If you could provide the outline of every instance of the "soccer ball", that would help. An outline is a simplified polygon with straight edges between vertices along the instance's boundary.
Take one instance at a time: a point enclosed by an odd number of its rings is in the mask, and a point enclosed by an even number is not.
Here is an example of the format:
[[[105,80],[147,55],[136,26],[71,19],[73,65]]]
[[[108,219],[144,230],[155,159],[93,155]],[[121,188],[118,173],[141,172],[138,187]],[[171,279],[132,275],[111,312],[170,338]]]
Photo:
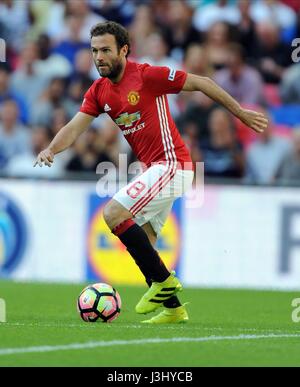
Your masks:
[[[78,312],[79,312],[82,319],[87,322],[111,322],[119,315],[121,306],[121,299],[117,291],[111,286],[105,283],[95,283],[97,284],[90,285],[83,289],[78,298],[77,305]]]

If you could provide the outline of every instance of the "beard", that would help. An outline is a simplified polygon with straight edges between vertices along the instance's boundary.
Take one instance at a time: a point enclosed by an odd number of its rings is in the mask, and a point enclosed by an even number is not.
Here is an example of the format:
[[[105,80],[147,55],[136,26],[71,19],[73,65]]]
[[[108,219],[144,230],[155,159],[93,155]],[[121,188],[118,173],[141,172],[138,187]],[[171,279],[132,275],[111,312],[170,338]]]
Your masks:
[[[122,70],[122,64],[121,60],[117,59],[114,59],[110,65],[105,63],[106,67],[99,67],[96,65],[97,70],[100,76],[102,77],[106,77],[112,80],[118,77]]]

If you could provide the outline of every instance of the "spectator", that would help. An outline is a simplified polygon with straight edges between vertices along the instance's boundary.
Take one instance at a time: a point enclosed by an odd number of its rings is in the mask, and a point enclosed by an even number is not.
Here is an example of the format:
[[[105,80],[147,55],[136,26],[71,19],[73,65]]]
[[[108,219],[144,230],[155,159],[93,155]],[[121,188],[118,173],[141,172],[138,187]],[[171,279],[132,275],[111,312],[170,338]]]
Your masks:
[[[195,93],[181,92],[179,95],[179,103],[184,105],[183,111],[177,119],[177,124],[182,133],[196,133],[199,144],[203,141],[207,140],[208,136],[208,118],[210,114],[218,105],[212,100],[202,93]],[[184,66],[186,71],[201,76],[206,76],[213,77],[213,69],[209,64],[206,52],[203,47],[197,44],[193,44],[188,47],[184,61]]]
[[[89,42],[90,30],[92,27],[94,25],[101,22],[103,22],[106,20],[101,16],[93,12],[87,0],[67,0],[66,5],[66,13],[82,19],[81,27],[79,37],[80,42]],[[65,31],[66,35],[70,37],[70,31]]]
[[[202,150],[205,176],[214,177],[238,178],[242,177],[244,168],[244,157],[242,147],[237,140],[233,121],[229,113],[221,108],[217,108],[210,115],[208,124],[209,126],[209,142],[204,146],[202,146]]]
[[[106,155],[107,159],[114,163],[117,167],[119,162],[119,153],[122,148],[122,153],[126,153],[127,155],[131,152],[131,148],[122,144],[122,142],[128,144],[122,133],[119,128],[114,121],[107,117],[108,118],[103,120],[100,132],[99,141],[99,149],[101,152],[104,148]]]
[[[258,71],[245,63],[245,53],[243,47],[237,44],[232,44],[228,49],[227,68],[224,69],[217,72],[214,77],[215,81],[230,94],[241,103],[246,104],[259,104],[263,103],[263,83],[262,78]]]
[[[67,114],[71,115],[73,111],[73,105],[70,100],[65,97],[65,93],[66,83],[63,78],[53,78],[50,83],[48,87],[45,91],[39,102],[33,106],[32,110],[32,114],[31,123],[36,126],[38,125],[45,126],[49,126],[53,112],[56,107],[62,107],[66,110]]]
[[[246,156],[246,170],[245,183],[263,184],[273,184],[275,181],[283,161],[291,151],[291,142],[285,138],[280,137],[273,134],[273,126],[270,119],[268,126],[263,133],[259,135],[258,139],[253,144],[249,146]]]
[[[96,129],[90,129],[82,135],[74,145],[73,149],[74,153],[73,157],[71,158],[66,167],[67,171],[74,172],[85,172],[96,173],[96,169],[98,164],[105,161],[109,161],[112,162],[105,150],[105,145],[101,139],[101,135],[97,131]]]
[[[30,133],[28,128],[27,128],[19,122],[19,113],[18,106],[14,100],[6,100],[2,105],[0,115],[1,120],[0,121],[0,169],[4,168],[11,158],[19,154],[26,152],[30,147]]]
[[[45,34],[49,36],[52,41],[58,41],[62,38],[63,32],[64,27],[65,29],[65,22],[66,4],[65,0],[53,0],[49,11],[47,19],[48,21],[46,26],[45,27]]]
[[[106,21],[103,17],[94,13],[86,0],[68,0],[63,2],[59,1],[55,1],[55,7],[51,6],[51,11],[49,15],[49,20],[46,31],[54,42],[59,42],[72,39],[72,35],[76,32],[76,41],[79,43],[89,43],[89,38],[90,28],[96,23]]]
[[[189,45],[185,52],[184,61],[184,66],[186,71],[200,76],[209,76],[209,77],[213,76],[213,70],[209,63],[206,51],[200,44],[192,43],[194,44]]]
[[[28,106],[32,106],[37,100],[44,90],[48,83],[48,78],[41,74],[39,70],[36,65],[38,58],[38,48],[36,42],[28,42],[23,48],[21,52],[19,65],[16,71],[12,74],[11,79],[11,84],[16,93],[22,96],[26,102]],[[30,93],[28,92],[30,89]]]
[[[74,79],[82,78],[86,79],[90,79],[91,83],[94,80],[99,78],[99,74],[94,64],[90,49],[85,48],[80,50],[76,53],[75,60],[75,61],[73,65],[73,70],[71,76],[71,80]]]
[[[39,35],[46,29],[48,22],[48,16],[53,6],[53,1],[52,0],[48,1],[32,1],[28,2],[28,10],[30,17],[30,28],[28,32],[27,37],[31,40],[36,40]]]
[[[203,46],[205,49],[210,65],[214,67],[214,69],[218,70],[222,68],[226,65],[226,62],[228,54],[228,48],[231,42],[230,39],[230,34],[229,25],[225,23],[221,22],[217,22],[211,26],[207,33]]]
[[[69,76],[72,70],[72,64],[62,55],[58,53],[51,53],[52,48],[51,45],[52,43],[48,35],[44,34],[40,34],[36,42],[38,49],[38,59],[35,64],[36,71],[42,76],[48,78],[48,80],[55,77],[65,77]]]
[[[95,0],[49,0],[46,5],[39,1],[28,1],[0,0],[0,35],[7,40],[6,55],[9,65],[0,63],[0,108],[13,99],[17,102],[21,122],[33,125],[33,137],[29,133],[34,149],[48,140],[47,129],[51,130],[50,138],[76,113],[89,84],[100,76],[93,65],[90,49],[89,32],[90,26],[107,18],[127,24],[132,38],[132,55],[138,60],[152,64],[180,68],[182,58],[185,71],[213,78],[217,69],[215,80],[239,101],[249,105],[262,103],[261,82],[250,63],[261,73],[264,81],[279,83],[283,102],[300,104],[299,65],[291,66],[291,48],[282,43],[282,32],[294,26],[292,13],[277,0],[204,0],[197,2],[186,0],[166,0],[162,2],[154,0],[133,1],[121,0],[106,0],[102,2]],[[211,176],[240,176],[243,170],[242,149],[236,139],[230,118],[215,103],[202,93],[183,93],[171,96],[170,105],[179,127],[191,152],[194,161],[206,160],[206,168]],[[130,154],[126,140],[104,114],[93,121],[91,132],[84,136],[74,148],[74,154],[66,152],[60,166],[60,171],[66,163],[71,171],[94,171],[98,161],[110,160],[117,164],[119,152]],[[10,157],[7,166],[14,171],[21,170],[22,160],[31,160],[35,151],[29,149],[26,153]],[[271,159],[279,157],[277,147],[273,143],[273,137],[281,143],[276,136],[271,136],[271,141],[256,141],[262,149],[273,149]],[[232,40],[238,40],[247,52],[246,61],[234,46]],[[219,167],[226,164],[225,160],[232,160],[233,169]],[[39,36],[33,42],[27,39],[31,36],[36,36],[39,31]],[[293,0],[283,0],[287,3],[299,7]],[[275,10],[275,19],[270,17],[270,11]],[[28,129],[17,122],[20,127],[28,134]],[[270,169],[269,161],[265,164]],[[31,164],[28,170],[30,176]]]
[[[136,58],[139,58],[145,55],[144,48],[144,44],[145,40],[151,33],[156,31],[157,27],[154,22],[153,14],[152,14],[150,6],[145,4],[141,4],[136,9],[135,16],[132,23],[129,28],[129,32],[131,39],[131,51],[132,51],[131,55]]]
[[[61,155],[57,155],[55,162],[50,169],[40,168],[32,168],[38,154],[47,147],[52,137],[51,137],[48,129],[44,127],[35,127],[31,132],[30,144],[28,148],[24,153],[19,153],[12,158],[10,160],[4,171],[8,176],[19,177],[36,177],[55,178],[63,176],[64,172],[64,165],[61,160]]]
[[[68,113],[72,116],[73,116],[78,112],[83,100],[84,96],[84,95],[89,88],[92,84],[92,80],[90,78],[78,75],[77,77],[72,79],[68,87]]]
[[[169,14],[170,4],[172,0],[159,1],[147,0],[143,0],[139,1],[137,0],[133,0],[137,3],[146,4],[149,6],[151,10],[151,14],[153,15],[153,19],[155,22],[156,26],[165,26],[168,24],[169,20]]]
[[[292,139],[293,148],[291,152],[287,156],[283,162],[278,174],[279,182],[286,184],[292,184],[297,182],[299,185],[300,179],[300,128],[296,128],[298,129],[294,129]]]
[[[272,23],[265,22],[263,23],[259,23],[256,27],[257,43],[253,51],[254,62],[262,75],[265,82],[276,84],[280,83],[284,72],[287,67],[292,64],[291,57],[291,47],[281,41],[278,27]]]
[[[80,15],[76,15],[70,14],[66,19],[66,21],[69,31],[65,38],[53,47],[53,53],[59,54],[63,56],[68,59],[71,65],[74,63],[76,54],[80,50],[84,48],[90,48],[90,44],[87,42],[89,34],[86,36],[86,40],[83,42],[81,39],[81,28],[82,30],[84,20]]]
[[[252,17],[256,23],[272,23],[279,26],[281,28],[288,28],[295,27],[296,21],[296,14],[294,10],[280,1],[276,0],[261,0],[252,2],[251,9],[251,13]]]
[[[29,28],[30,24],[28,9],[28,4],[26,1],[10,0],[1,1],[0,6],[0,21],[3,25],[5,29],[6,35],[5,37],[8,44],[18,53],[22,47],[24,42],[24,38]]]
[[[25,100],[22,96],[17,94],[13,89],[10,84],[11,80],[11,71],[9,67],[6,63],[0,63],[0,106],[8,99],[13,99],[17,103],[21,121],[26,124],[28,121],[28,107]]]
[[[135,2],[129,2],[126,0],[108,0],[104,1],[94,0],[88,0],[89,5],[94,12],[103,17],[107,20],[111,20],[120,23],[125,26],[128,26],[131,22],[134,16],[135,10]]]
[[[73,115],[69,115],[66,111],[63,106],[58,106],[53,109],[53,112],[51,117],[51,121],[49,126],[49,130],[51,141],[53,138],[58,132],[62,127],[66,125]],[[72,150],[68,149],[58,155],[60,160],[59,160],[61,164],[65,166],[69,161],[72,155]]]
[[[202,94],[198,99],[194,98],[184,112],[177,118],[176,122],[181,133],[193,132],[197,133],[199,144],[206,143],[208,139],[209,135],[209,118],[211,114],[218,106],[214,101]]]
[[[50,129],[50,133],[52,137],[53,138],[63,126],[65,126],[71,118],[72,116],[67,114],[66,110],[61,106],[56,106],[58,107],[54,107],[53,112],[51,116]]]
[[[166,29],[166,35],[167,41],[171,51],[171,56],[175,59],[181,62],[183,58],[184,53],[188,46],[192,43],[199,43],[201,40],[201,35],[193,26],[191,22],[192,16],[192,10],[185,0],[173,0],[168,3],[168,8],[167,12],[168,16],[167,26],[165,23]]]
[[[193,18],[193,23],[196,29],[202,32],[208,31],[212,26],[214,24],[218,22],[225,22],[230,24],[235,25],[239,22],[240,18],[239,12],[237,8],[229,4],[227,0],[218,0],[212,4],[210,4],[203,6],[200,5],[196,11]]]
[[[186,50],[184,59],[183,66],[186,72],[195,74],[201,76],[205,76],[212,77],[214,72],[212,66],[210,66],[206,52],[201,45],[196,43],[192,43]],[[184,109],[189,106],[194,104],[199,105],[205,104],[204,99],[209,99],[202,93],[191,93],[182,91],[178,96],[178,102]]]
[[[178,62],[172,58],[168,56],[169,48],[166,41],[164,37],[160,32],[157,31],[152,33],[145,39],[144,44],[144,49],[145,55],[139,59],[139,62],[144,63],[148,63],[152,65],[159,66],[167,66],[173,68],[178,69]]]
[[[202,154],[200,148],[199,138],[199,134],[196,126],[192,124],[187,124],[184,128],[184,130],[182,136],[186,145],[188,148],[191,155],[191,158],[193,163],[200,162],[202,161]]]
[[[251,8],[252,0],[238,0],[238,7],[240,14],[240,18],[239,22],[236,26],[237,30],[237,39],[240,44],[244,47],[246,54],[247,52],[247,57],[252,56],[253,50],[255,43],[256,38],[255,33],[255,23],[251,15]]]
[[[300,104],[300,63],[294,65],[287,69],[282,79],[282,81],[280,87],[280,92],[283,103],[288,104]]]

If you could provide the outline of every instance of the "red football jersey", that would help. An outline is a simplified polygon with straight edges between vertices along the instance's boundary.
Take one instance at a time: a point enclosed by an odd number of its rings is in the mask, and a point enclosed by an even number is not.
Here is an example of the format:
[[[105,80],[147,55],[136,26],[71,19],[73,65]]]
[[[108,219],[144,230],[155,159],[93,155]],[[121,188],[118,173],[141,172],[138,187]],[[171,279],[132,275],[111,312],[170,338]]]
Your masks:
[[[177,93],[181,91],[187,76],[186,72],[171,69],[167,67],[159,67],[127,61],[125,71],[121,80],[116,85],[107,78],[101,78],[95,81],[86,93],[80,111],[96,117],[100,114],[106,112],[120,128],[138,159],[149,167],[153,163],[165,161],[182,168],[185,162],[191,163],[191,159],[187,149],[170,114],[166,94]]]

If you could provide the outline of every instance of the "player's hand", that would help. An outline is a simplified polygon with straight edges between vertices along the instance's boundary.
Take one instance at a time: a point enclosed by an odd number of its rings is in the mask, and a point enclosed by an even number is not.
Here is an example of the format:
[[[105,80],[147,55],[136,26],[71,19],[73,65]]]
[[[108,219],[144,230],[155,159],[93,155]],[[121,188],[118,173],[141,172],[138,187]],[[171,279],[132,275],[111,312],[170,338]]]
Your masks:
[[[250,110],[242,109],[241,113],[239,114],[239,118],[242,122],[255,131],[259,133],[262,133],[267,128],[268,124],[268,120],[266,116],[262,113]]]
[[[54,160],[54,154],[51,150],[47,148],[39,153],[36,160],[34,164],[34,168],[37,164],[38,165],[42,168],[43,164],[48,166],[50,168]]]

